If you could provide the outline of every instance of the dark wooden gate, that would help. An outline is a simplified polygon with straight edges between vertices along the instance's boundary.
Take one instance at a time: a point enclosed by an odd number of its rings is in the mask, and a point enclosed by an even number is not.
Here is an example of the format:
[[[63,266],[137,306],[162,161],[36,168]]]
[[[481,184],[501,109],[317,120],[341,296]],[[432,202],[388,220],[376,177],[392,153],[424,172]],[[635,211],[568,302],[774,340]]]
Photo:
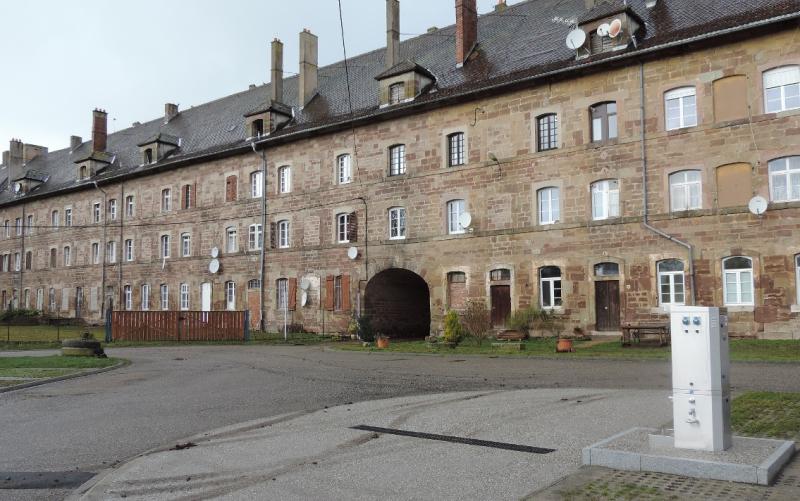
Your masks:
[[[620,327],[620,300],[619,281],[596,281],[595,287],[596,330],[600,331],[617,331]]]
[[[492,325],[495,327],[504,327],[511,312],[511,308],[510,285],[497,285],[495,286],[491,286],[491,315]]]
[[[248,337],[247,311],[112,311],[110,318],[112,341],[135,341],[140,342],[159,341],[243,341]]]

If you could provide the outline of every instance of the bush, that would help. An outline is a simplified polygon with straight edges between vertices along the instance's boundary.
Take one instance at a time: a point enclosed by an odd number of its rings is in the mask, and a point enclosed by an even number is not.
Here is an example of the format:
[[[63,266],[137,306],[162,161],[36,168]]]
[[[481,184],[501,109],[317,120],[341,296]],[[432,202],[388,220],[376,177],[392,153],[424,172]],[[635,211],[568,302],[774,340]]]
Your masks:
[[[490,312],[484,301],[472,300],[467,301],[466,309],[462,315],[462,324],[467,333],[478,341],[478,345],[480,346],[491,330],[491,325]]]
[[[445,326],[443,340],[447,343],[459,344],[463,335],[462,328],[458,315],[454,310],[449,310],[445,317]]]
[[[5,311],[0,314],[0,321],[4,321],[12,319],[23,319],[21,318],[31,319],[36,318],[40,316],[40,312],[35,309],[10,309]]]
[[[358,329],[358,335],[361,340],[365,342],[373,342],[375,339],[375,333],[372,324],[371,318],[367,315],[363,315],[357,319]]]

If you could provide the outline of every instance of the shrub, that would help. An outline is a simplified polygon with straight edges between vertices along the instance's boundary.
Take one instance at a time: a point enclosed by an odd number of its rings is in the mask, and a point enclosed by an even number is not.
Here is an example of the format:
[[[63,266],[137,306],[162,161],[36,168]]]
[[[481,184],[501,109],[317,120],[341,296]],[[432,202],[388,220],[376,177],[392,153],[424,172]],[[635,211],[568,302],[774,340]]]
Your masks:
[[[457,312],[450,310],[445,317],[445,326],[443,340],[448,343],[458,344],[463,336],[462,327]]]
[[[491,329],[490,312],[484,301],[472,300],[467,301],[466,309],[462,315],[462,324],[467,333],[477,340],[479,347],[488,335]]]
[[[40,312],[35,309],[10,309],[5,311],[0,314],[0,321],[4,321],[12,319],[35,318],[40,316]]]
[[[358,329],[358,334],[360,339],[365,342],[373,342],[375,339],[375,333],[372,324],[371,318],[367,315],[363,315],[357,319]]]

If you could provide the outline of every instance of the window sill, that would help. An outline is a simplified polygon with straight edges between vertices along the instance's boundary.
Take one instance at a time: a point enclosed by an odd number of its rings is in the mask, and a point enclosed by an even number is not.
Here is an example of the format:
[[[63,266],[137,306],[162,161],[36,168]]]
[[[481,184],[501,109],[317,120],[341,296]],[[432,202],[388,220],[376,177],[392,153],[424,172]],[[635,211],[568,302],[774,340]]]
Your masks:
[[[754,312],[756,306],[752,305],[725,305],[725,307],[729,313],[742,312]]]
[[[800,313],[800,305],[796,304],[792,304],[790,309],[791,313]]]

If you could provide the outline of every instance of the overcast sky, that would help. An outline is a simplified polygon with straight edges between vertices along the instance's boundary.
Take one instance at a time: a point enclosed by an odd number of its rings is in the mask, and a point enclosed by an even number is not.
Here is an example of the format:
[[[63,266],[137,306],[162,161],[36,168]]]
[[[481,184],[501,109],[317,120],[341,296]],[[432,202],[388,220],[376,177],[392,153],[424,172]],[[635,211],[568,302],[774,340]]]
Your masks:
[[[97,106],[109,112],[109,132],[129,127],[132,122],[150,120],[162,115],[164,102],[176,102],[184,109],[246,89],[250,83],[260,84],[269,80],[269,42],[276,36],[285,43],[285,71],[298,72],[297,36],[306,27],[320,37],[320,66],[343,59],[337,0],[141,0],[123,2],[103,0],[0,0],[0,151],[8,150],[8,141],[12,137],[49,147],[51,151],[68,147],[70,134],[90,139],[91,111]],[[385,0],[342,0],[348,57],[385,46]],[[401,0],[401,39],[423,33],[430,26],[444,27],[455,22],[454,0]],[[497,0],[477,0],[480,14],[492,10]],[[521,0],[508,0],[511,5]]]

